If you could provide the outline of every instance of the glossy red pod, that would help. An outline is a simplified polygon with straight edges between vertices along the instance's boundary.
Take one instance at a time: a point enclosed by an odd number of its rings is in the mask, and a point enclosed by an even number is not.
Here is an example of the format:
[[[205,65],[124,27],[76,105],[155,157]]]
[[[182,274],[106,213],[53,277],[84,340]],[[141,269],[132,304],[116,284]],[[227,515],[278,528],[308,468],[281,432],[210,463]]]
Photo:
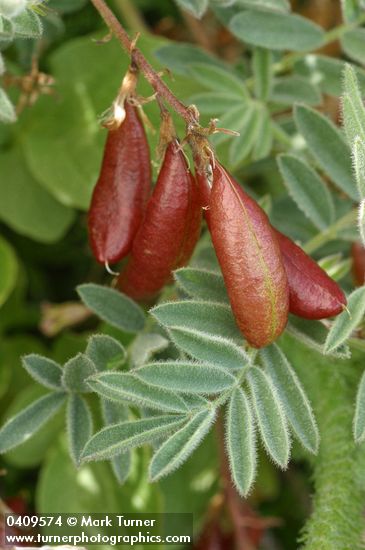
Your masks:
[[[298,316],[309,319],[321,319],[337,315],[342,312],[346,302],[346,297],[341,289],[334,280],[330,278],[324,270],[319,265],[288,237],[275,230],[280,247],[289,283],[290,312]]]
[[[264,347],[275,341],[285,328],[288,316],[289,300],[289,291],[287,278],[277,240],[266,214],[253,199],[246,194],[220,164],[216,163],[213,173],[213,183],[209,204],[209,226],[213,243],[222,272],[233,312],[240,330],[251,345],[257,348]]]
[[[353,277],[355,284],[359,286],[364,285],[365,281],[365,249],[363,245],[359,242],[354,242],[351,247],[352,267],[352,271]]]
[[[156,185],[148,204],[144,220],[138,232],[134,241],[129,262],[117,281],[117,287],[124,293],[137,300],[146,300],[156,295],[171,278],[172,271],[188,261],[193,251],[200,234],[201,218],[201,209],[197,194],[196,182],[188,168],[185,158],[177,142],[173,141],[167,147]]]
[[[130,252],[134,238],[143,218],[151,187],[151,172],[149,148],[144,128],[136,108],[125,102],[126,117],[119,128],[108,132],[100,175],[94,190],[88,216],[88,227],[90,244],[94,255],[99,263],[114,263],[120,260]]]

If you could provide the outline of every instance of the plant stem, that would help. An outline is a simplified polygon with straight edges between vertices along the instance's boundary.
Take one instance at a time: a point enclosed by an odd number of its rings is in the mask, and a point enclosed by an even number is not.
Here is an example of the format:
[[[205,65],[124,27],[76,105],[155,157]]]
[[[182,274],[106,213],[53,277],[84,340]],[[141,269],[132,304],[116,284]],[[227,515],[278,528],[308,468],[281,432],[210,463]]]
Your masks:
[[[140,50],[136,48],[123,27],[114,14],[103,0],[90,0],[102,17],[109,28],[117,38],[128,54],[132,57],[135,64],[143,74],[154,90],[169,103],[172,108],[189,124],[196,123],[193,112],[178,99],[176,97],[164,82],[146,59]]]
[[[130,30],[147,34],[150,32],[147,26],[138,9],[131,0],[114,0],[115,10],[123,17],[127,24],[127,26]]]
[[[302,248],[309,254],[313,252],[325,244],[329,241],[335,239],[338,235],[341,230],[352,226],[355,221],[356,223],[357,215],[357,211],[358,210],[354,209],[348,212],[322,232],[317,235],[307,242]]]

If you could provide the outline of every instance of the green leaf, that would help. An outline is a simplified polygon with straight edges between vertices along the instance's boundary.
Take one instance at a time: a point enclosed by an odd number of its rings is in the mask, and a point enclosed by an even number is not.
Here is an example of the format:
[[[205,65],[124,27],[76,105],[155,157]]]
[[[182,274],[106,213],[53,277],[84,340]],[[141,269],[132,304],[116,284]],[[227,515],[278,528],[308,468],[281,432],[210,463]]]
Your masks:
[[[44,425],[47,421],[53,417],[63,404],[66,398],[65,394],[59,393],[51,393],[39,399],[24,409],[18,414],[7,421],[5,425],[0,430],[0,452],[3,453],[26,441]]]
[[[153,356],[155,354],[164,350],[169,346],[169,342],[166,338],[159,334],[151,333],[140,333],[133,341],[129,348],[129,353],[131,360],[133,364],[138,366],[143,364],[150,360]]]
[[[358,135],[354,141],[352,149],[352,153],[354,172],[357,186],[360,198],[363,199],[365,198],[365,143]]]
[[[54,361],[46,357],[36,354],[31,354],[23,357],[22,360],[22,364],[25,369],[37,382],[50,389],[55,390],[59,390],[63,389],[61,380],[63,372],[61,366]]]
[[[31,38],[36,39],[42,37],[42,24],[39,16],[31,9],[27,9],[22,12],[16,17],[11,20],[14,26],[14,34],[16,38]]]
[[[352,147],[356,138],[359,137],[365,142],[365,110],[355,71],[349,64],[346,64],[344,72],[344,94],[342,101],[343,123],[349,145]]]
[[[221,274],[209,270],[188,267],[182,268],[174,272],[174,277],[179,287],[191,297],[199,300],[217,302],[225,304],[229,303],[229,301],[223,278]]]
[[[85,399],[76,394],[71,394],[68,399],[67,416],[67,426],[70,454],[76,466],[80,466],[82,452],[85,445],[92,435],[93,427],[91,411]]]
[[[170,415],[172,416],[156,416],[135,421],[128,421],[106,427],[94,435],[87,443],[84,449],[82,456],[82,461],[100,460],[109,459],[126,452],[135,447],[143,445],[147,443],[152,443],[169,434],[179,427],[186,417]]]
[[[287,332],[293,336],[298,341],[303,343],[308,347],[316,351],[321,354],[324,354],[324,344],[328,334],[328,329],[319,321],[303,319],[295,316],[290,316],[289,322],[286,328]],[[342,345],[338,348],[331,351],[330,356],[337,357],[343,359],[348,359],[350,356],[350,351],[347,345]]]
[[[104,399],[102,399],[102,409],[103,415],[106,425],[114,425],[128,420],[129,416],[129,411],[128,407],[120,403],[118,403]],[[118,484],[122,485],[126,480],[131,472],[132,464],[132,456],[131,451],[127,451],[115,456],[110,460],[113,472],[117,480]]]
[[[15,122],[17,118],[14,106],[13,105],[5,91],[0,87],[0,121],[6,123],[11,123]]]
[[[5,41],[5,46],[7,46],[7,43],[11,42],[13,40],[14,36],[14,27],[12,21],[6,17],[0,16],[0,42],[4,43],[0,45],[3,46]]]
[[[304,447],[309,451],[315,454],[318,452],[319,440],[319,435],[312,409],[307,396],[295,372],[279,347],[274,344],[264,349],[260,352],[266,372],[273,383],[277,392],[285,413],[294,432]]]
[[[162,362],[150,363],[133,371],[137,377],[147,383],[157,387],[178,392],[186,393],[211,394],[215,394],[231,387],[236,383],[236,378],[226,371],[220,368],[214,366],[184,361],[168,361]]]
[[[142,309],[132,300],[123,294],[111,288],[91,283],[77,286],[77,291],[83,303],[103,320],[109,324],[125,332],[134,333],[143,329],[145,322],[145,317]]]
[[[235,0],[239,5],[253,10],[264,10],[278,12],[286,12],[290,11],[290,3],[286,0]]]
[[[111,464],[113,472],[119,485],[122,485],[128,478],[131,471],[132,465],[132,456],[130,452],[126,452],[118,456],[113,457],[111,460]]]
[[[260,160],[268,156],[270,153],[272,146],[273,137],[272,130],[271,118],[268,110],[265,106],[264,108],[258,110],[258,119],[256,124],[255,141],[254,147],[252,153],[252,159],[256,161]]]
[[[246,131],[250,130],[252,126],[252,121],[257,112],[255,104],[251,101],[232,107],[228,110],[218,119],[219,121],[218,128],[223,128],[236,131],[242,135]],[[212,136],[212,140],[215,146],[217,146],[225,142],[231,140],[234,144],[239,138],[239,136],[233,136],[223,132],[219,132]],[[252,144],[252,139],[250,139],[249,145],[244,148],[250,150]]]
[[[256,473],[256,446],[255,427],[250,405],[248,398],[240,388],[236,388],[233,392],[229,402],[227,413],[226,426],[226,446],[230,467],[233,482],[241,496],[246,497],[249,493],[254,481]]]
[[[96,368],[94,364],[86,354],[78,353],[75,357],[71,358],[64,366],[62,379],[63,385],[69,392],[79,392],[83,393],[91,391],[86,379],[96,373]]]
[[[183,400],[174,391],[161,390],[142,381],[132,374],[126,373],[121,373],[105,372],[89,378],[88,383],[91,389],[103,397],[117,401],[135,403],[139,406],[169,412],[186,412],[187,408]]]
[[[257,47],[253,49],[252,66],[254,81],[254,88],[256,97],[260,100],[265,101],[270,97],[272,86],[272,72],[271,68],[272,64],[272,54],[270,50],[263,48]]]
[[[197,18],[201,18],[204,14],[208,7],[209,1],[207,0],[175,0],[179,7],[187,11]]]
[[[115,368],[125,362],[126,358],[126,349],[114,338],[105,334],[94,334],[89,339],[85,353],[94,364],[97,370],[105,370],[109,368]]]
[[[216,412],[215,409],[199,411],[192,417],[190,421],[166,441],[161,446],[154,455],[150,464],[149,472],[151,481],[156,481],[172,472],[182,465],[198,446],[206,435],[215,419]]]
[[[341,95],[342,91],[342,76],[346,63],[339,59],[313,54],[309,54],[295,64],[294,68],[296,72],[308,78],[312,83],[316,85],[325,93],[337,97]],[[361,87],[365,86],[365,71],[359,67],[353,66],[360,83]]]
[[[274,80],[271,98],[273,102],[286,105],[291,105],[296,102],[302,102],[308,105],[317,105],[321,103],[322,99],[321,95],[317,86],[309,81],[307,78],[295,75],[290,75],[292,76],[281,77]]]
[[[224,337],[232,338],[236,341],[242,342],[242,336],[236,324],[229,305],[200,301],[186,300],[179,302],[168,302],[157,306],[150,310],[151,314],[156,318],[159,323],[166,327],[194,329],[211,334],[218,334]]]
[[[364,199],[360,202],[358,210],[358,228],[361,240],[363,244],[364,247],[365,245],[365,199]]]
[[[360,15],[361,11],[361,8],[358,0],[341,0],[341,6],[343,18],[346,24],[347,23],[352,23],[356,22],[356,21]]]
[[[235,95],[230,93],[226,90],[225,92],[204,92],[192,95],[188,100],[188,104],[195,104],[201,114],[204,114],[216,116],[222,113],[226,113],[230,109],[235,109],[242,106],[242,95]]]
[[[364,50],[365,46],[365,29],[361,28],[357,28],[349,31],[345,33],[342,37],[341,42],[342,48],[346,55],[353,60],[358,62],[362,64],[365,62],[365,54]]]
[[[283,154],[278,157],[278,165],[287,188],[290,195],[304,213],[313,223],[318,229],[323,230],[334,221],[335,213],[334,203],[331,194],[323,180],[319,176],[310,166],[295,156],[288,154]]]
[[[316,111],[303,105],[295,107],[295,119],[298,129],[304,138],[311,153],[323,170],[325,170],[340,190],[344,191],[351,199],[358,200],[358,194],[354,182],[352,172],[350,150],[341,133],[329,119]]]
[[[286,468],[290,454],[290,442],[287,424],[284,412],[276,390],[269,378],[263,371],[256,367],[252,367],[248,372],[247,379],[251,394],[253,406],[262,440],[269,455],[281,468]]]
[[[191,44],[171,42],[154,51],[154,55],[162,65],[168,68],[176,74],[189,75],[190,73],[190,68],[192,63],[200,63],[209,64],[215,66],[219,66],[227,70],[229,66],[222,62],[220,59],[209,54],[200,48]]]
[[[364,441],[365,437],[365,371],[364,371],[361,378],[357,391],[355,413],[353,423],[353,429],[355,441],[358,443]]]
[[[230,21],[229,27],[233,33],[244,42],[274,50],[283,50],[302,51],[314,49],[320,46],[323,40],[324,32],[320,27],[304,17],[294,14],[270,13],[255,11],[244,11],[232,17],[234,18]]]
[[[247,106],[239,122],[234,129],[238,129],[240,135],[232,139],[231,145],[229,151],[229,160],[232,165],[237,166],[249,155],[258,139],[260,128],[265,111],[262,107],[252,102],[247,105]]]
[[[190,73],[193,78],[203,86],[216,92],[218,91],[225,93],[233,94],[241,98],[242,103],[247,100],[248,96],[244,81],[239,78],[232,73],[220,67],[203,63],[192,63],[190,66]]]
[[[0,185],[1,200],[0,205],[0,219],[16,232],[38,241],[46,243],[52,243],[62,238],[74,219],[74,213],[57,202],[48,192],[44,190],[30,174],[18,149],[9,151],[0,155],[1,174]]]
[[[18,268],[17,258],[13,249],[9,243],[4,238],[0,236],[0,263],[1,267],[0,276],[0,307],[4,304],[12,292],[17,282]]]
[[[352,292],[348,297],[347,309],[346,309],[336,318],[331,327],[327,336],[324,346],[324,353],[328,354],[343,344],[363,319],[365,311],[365,287],[360,287]]]
[[[204,362],[221,368],[233,370],[240,370],[250,362],[249,356],[246,353],[243,348],[238,346],[233,342],[226,338],[216,335],[208,334],[201,331],[184,328],[170,327],[169,333],[174,343],[184,351],[194,358]]]

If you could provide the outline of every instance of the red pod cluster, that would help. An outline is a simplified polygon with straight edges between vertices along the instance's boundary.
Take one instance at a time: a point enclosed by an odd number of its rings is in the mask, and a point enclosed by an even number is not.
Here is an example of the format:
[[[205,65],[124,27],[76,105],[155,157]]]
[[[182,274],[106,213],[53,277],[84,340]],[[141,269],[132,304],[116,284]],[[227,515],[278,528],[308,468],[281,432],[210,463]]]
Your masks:
[[[322,319],[337,315],[342,312],[346,302],[346,297],[341,289],[334,280],[330,278],[324,270],[319,265],[288,237],[276,230],[274,230],[279,243],[282,256],[289,283],[290,301],[290,312],[298,316],[309,319]]]
[[[343,308],[346,304],[346,297],[336,282],[329,277],[324,270],[297,245],[289,238],[270,226],[271,230],[279,246],[281,258],[288,282],[289,292],[289,312],[308,319],[321,319],[337,315],[342,312]],[[197,173],[201,202],[209,228],[212,233],[216,209],[212,207],[212,198],[215,185],[217,169],[213,171],[212,178],[213,187],[211,191],[206,173],[198,169]],[[240,197],[243,204],[254,205],[256,209],[262,210],[226,172],[230,183],[227,187],[233,188]],[[237,270],[234,278],[235,285],[239,287],[239,281],[246,281],[246,272]],[[227,271],[224,259],[224,251],[221,251],[222,262],[218,256],[225,279],[229,279],[233,276]],[[237,249],[245,247],[247,239],[241,237],[241,241],[237,243]],[[228,293],[232,301],[230,288],[232,284],[226,282]],[[242,324],[238,323],[241,327],[242,331],[249,341],[245,328]],[[219,246],[217,238],[212,240],[216,249],[215,240]],[[256,322],[252,320],[252,327]],[[222,170],[222,168],[218,166],[218,170]],[[235,317],[238,319],[234,309]]]
[[[354,242],[351,247],[352,267],[352,272],[354,281],[356,285],[360,286],[364,285],[365,281],[365,249],[363,245],[359,242]]]
[[[148,204],[144,220],[134,240],[130,259],[125,269],[120,275],[117,282],[117,286],[120,290],[136,300],[144,300],[153,297],[170,280],[172,271],[186,264],[190,258],[200,234],[201,219],[202,215],[197,185],[188,167],[184,155],[175,139],[167,147],[156,185]]]
[[[239,186],[218,162],[213,170],[213,183],[209,203],[209,226],[213,243],[222,272],[234,315],[239,327],[249,343],[258,348],[268,345],[279,337],[287,324],[289,304],[289,291],[287,278],[278,243],[265,212]]]
[[[126,101],[124,105],[126,115],[121,125],[116,129],[109,130],[106,142],[101,170],[99,178],[94,189],[88,216],[89,241],[94,255],[97,261],[101,263],[115,263],[124,257],[130,252],[134,238],[143,218],[151,187],[151,173],[149,149],[144,127],[138,113],[137,109]]]

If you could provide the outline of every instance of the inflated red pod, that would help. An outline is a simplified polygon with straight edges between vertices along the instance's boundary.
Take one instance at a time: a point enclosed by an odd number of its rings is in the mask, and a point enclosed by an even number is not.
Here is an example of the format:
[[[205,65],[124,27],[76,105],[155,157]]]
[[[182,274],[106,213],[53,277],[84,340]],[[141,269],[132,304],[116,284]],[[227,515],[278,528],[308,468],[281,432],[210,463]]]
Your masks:
[[[353,280],[354,279],[356,285],[360,286],[364,285],[365,281],[365,249],[363,245],[359,242],[354,242],[351,247],[352,267]]]
[[[264,347],[275,341],[285,328],[288,319],[289,293],[288,283],[278,242],[266,214],[253,199],[249,197],[219,163],[216,163],[213,173],[213,184],[210,196],[209,209],[209,226],[213,243],[222,272],[233,312],[238,325],[248,342],[256,348]]]
[[[309,256],[297,245],[290,238],[275,230],[280,247],[289,283],[290,307],[290,312],[298,316],[309,319],[322,319],[337,315],[342,312],[346,302],[346,298],[343,292],[336,282],[328,276],[326,272]]]
[[[134,238],[143,218],[151,187],[151,172],[149,148],[143,124],[135,107],[125,102],[126,117],[118,129],[109,130],[105,146],[103,161],[99,178],[94,189],[88,216],[89,241],[94,255],[97,261],[101,263],[114,263],[120,260],[130,252]]]
[[[321,319],[334,316],[342,312],[346,302],[346,298],[340,287],[327,274],[318,264],[290,239],[274,228],[278,240],[283,259],[284,266],[287,274],[289,287],[289,309],[290,313],[309,319]],[[199,186],[202,205],[209,203],[210,190],[207,179],[203,172],[197,170],[197,179]],[[362,280],[361,285],[364,281],[365,269],[365,249],[357,247],[357,280]],[[210,208],[204,210],[204,214],[208,224],[210,219]],[[238,184],[237,191],[245,198],[245,193]],[[363,262],[361,267],[361,257]]]
[[[187,165],[184,155],[180,149],[178,143],[175,139],[167,147],[156,185],[148,204],[144,220],[138,232],[134,241],[129,262],[117,281],[117,287],[124,293],[137,300],[146,300],[156,295],[170,279],[173,270],[185,264],[189,259],[199,237],[201,221],[201,210],[196,183]]]

